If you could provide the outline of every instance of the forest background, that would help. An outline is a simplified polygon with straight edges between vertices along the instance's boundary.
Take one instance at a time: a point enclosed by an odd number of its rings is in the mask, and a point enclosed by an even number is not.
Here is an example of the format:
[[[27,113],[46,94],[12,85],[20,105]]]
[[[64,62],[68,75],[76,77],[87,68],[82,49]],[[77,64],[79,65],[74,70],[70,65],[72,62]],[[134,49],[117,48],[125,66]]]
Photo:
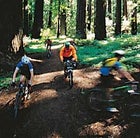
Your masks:
[[[100,65],[102,60],[108,56],[108,52],[112,56],[111,52],[116,49],[123,49],[127,51],[125,62],[130,66],[139,68],[140,58],[139,46],[140,18],[140,0],[85,0],[15,0],[11,1],[5,0],[0,0],[0,50],[1,60],[0,64],[1,68],[0,70],[2,75],[0,80],[3,80],[3,75],[5,79],[5,71],[8,72],[12,70],[15,63],[22,55],[24,52],[25,48],[32,46],[33,47],[29,49],[32,51],[34,46],[37,45],[37,49],[44,46],[45,39],[50,38],[53,40],[54,45],[61,43],[61,40],[67,40],[67,38],[72,38],[76,42],[78,46],[78,50],[79,60],[81,64],[96,65]]]

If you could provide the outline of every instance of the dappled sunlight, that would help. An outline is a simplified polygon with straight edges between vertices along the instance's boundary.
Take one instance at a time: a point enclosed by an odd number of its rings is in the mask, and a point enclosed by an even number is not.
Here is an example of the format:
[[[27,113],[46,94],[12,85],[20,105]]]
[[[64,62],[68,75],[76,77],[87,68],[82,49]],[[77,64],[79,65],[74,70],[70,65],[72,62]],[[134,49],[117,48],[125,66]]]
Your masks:
[[[14,98],[16,93],[4,93],[0,95],[0,106],[4,106],[5,105],[11,100]]]
[[[30,46],[31,49],[37,49],[39,48],[46,49],[44,48],[39,44],[34,45]]]
[[[98,79],[99,81],[100,74],[99,76],[99,71],[94,71],[92,70],[89,72],[84,69],[80,70],[75,70],[74,73],[74,82],[75,82],[77,87],[82,88],[92,88],[96,86],[99,82]]]
[[[62,74],[62,71],[57,71],[55,72],[51,72],[38,75],[35,75],[34,80],[34,84],[41,84],[41,83],[53,81],[53,79],[57,76],[59,75],[57,74]]]
[[[89,57],[84,60],[88,62],[94,60],[95,60],[99,57]]]
[[[58,97],[58,94],[56,90],[52,89],[43,89],[45,90],[41,90],[41,92],[37,94],[36,98],[33,98],[36,96],[32,95],[34,96],[31,95],[33,99],[34,100],[29,101],[34,104],[35,103],[40,102],[46,100],[50,100]]]

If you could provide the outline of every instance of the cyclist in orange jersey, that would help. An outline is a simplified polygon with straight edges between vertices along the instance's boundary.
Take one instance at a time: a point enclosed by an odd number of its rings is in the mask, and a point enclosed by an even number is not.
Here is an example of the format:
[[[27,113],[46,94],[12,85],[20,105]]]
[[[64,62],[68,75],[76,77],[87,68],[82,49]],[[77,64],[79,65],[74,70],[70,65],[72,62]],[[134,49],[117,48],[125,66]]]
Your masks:
[[[67,41],[61,49],[60,48],[60,53],[59,54],[61,62],[66,62],[64,61],[70,60],[77,61],[77,56],[75,48],[68,42]]]

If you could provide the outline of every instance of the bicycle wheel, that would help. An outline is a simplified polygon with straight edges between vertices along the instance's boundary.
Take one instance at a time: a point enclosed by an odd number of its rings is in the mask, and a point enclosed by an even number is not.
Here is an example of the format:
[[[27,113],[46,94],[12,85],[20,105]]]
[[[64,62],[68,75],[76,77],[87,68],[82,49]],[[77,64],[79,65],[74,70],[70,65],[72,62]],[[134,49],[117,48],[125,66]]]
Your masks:
[[[49,49],[47,52],[47,58],[50,58],[51,56],[51,51]]]
[[[125,117],[132,119],[136,119],[134,120],[139,119],[140,121],[140,95],[130,95],[129,100],[127,102],[125,107],[124,112]]]
[[[73,86],[73,72],[71,70],[69,73],[69,77],[68,75],[69,79],[69,85],[71,89]]]
[[[26,101],[28,98],[29,93],[28,86],[26,86],[24,90],[24,96],[23,101]]]
[[[87,99],[87,104],[90,109],[96,111],[103,111],[101,110],[105,109],[103,92],[99,90],[94,90],[88,94]]]
[[[22,96],[19,91],[16,95],[16,97],[14,105],[14,118],[17,118],[18,112],[19,109],[21,104]]]

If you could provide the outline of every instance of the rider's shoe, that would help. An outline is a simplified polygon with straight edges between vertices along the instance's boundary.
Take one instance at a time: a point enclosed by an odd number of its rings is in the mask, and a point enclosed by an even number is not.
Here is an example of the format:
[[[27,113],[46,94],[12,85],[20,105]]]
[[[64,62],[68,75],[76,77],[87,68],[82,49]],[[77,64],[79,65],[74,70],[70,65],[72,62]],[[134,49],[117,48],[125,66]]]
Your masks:
[[[117,108],[113,107],[109,107],[105,109],[107,110],[107,111],[115,113],[115,112],[119,112],[119,110]]]
[[[31,97],[29,93],[27,96],[27,100],[29,100]]]

